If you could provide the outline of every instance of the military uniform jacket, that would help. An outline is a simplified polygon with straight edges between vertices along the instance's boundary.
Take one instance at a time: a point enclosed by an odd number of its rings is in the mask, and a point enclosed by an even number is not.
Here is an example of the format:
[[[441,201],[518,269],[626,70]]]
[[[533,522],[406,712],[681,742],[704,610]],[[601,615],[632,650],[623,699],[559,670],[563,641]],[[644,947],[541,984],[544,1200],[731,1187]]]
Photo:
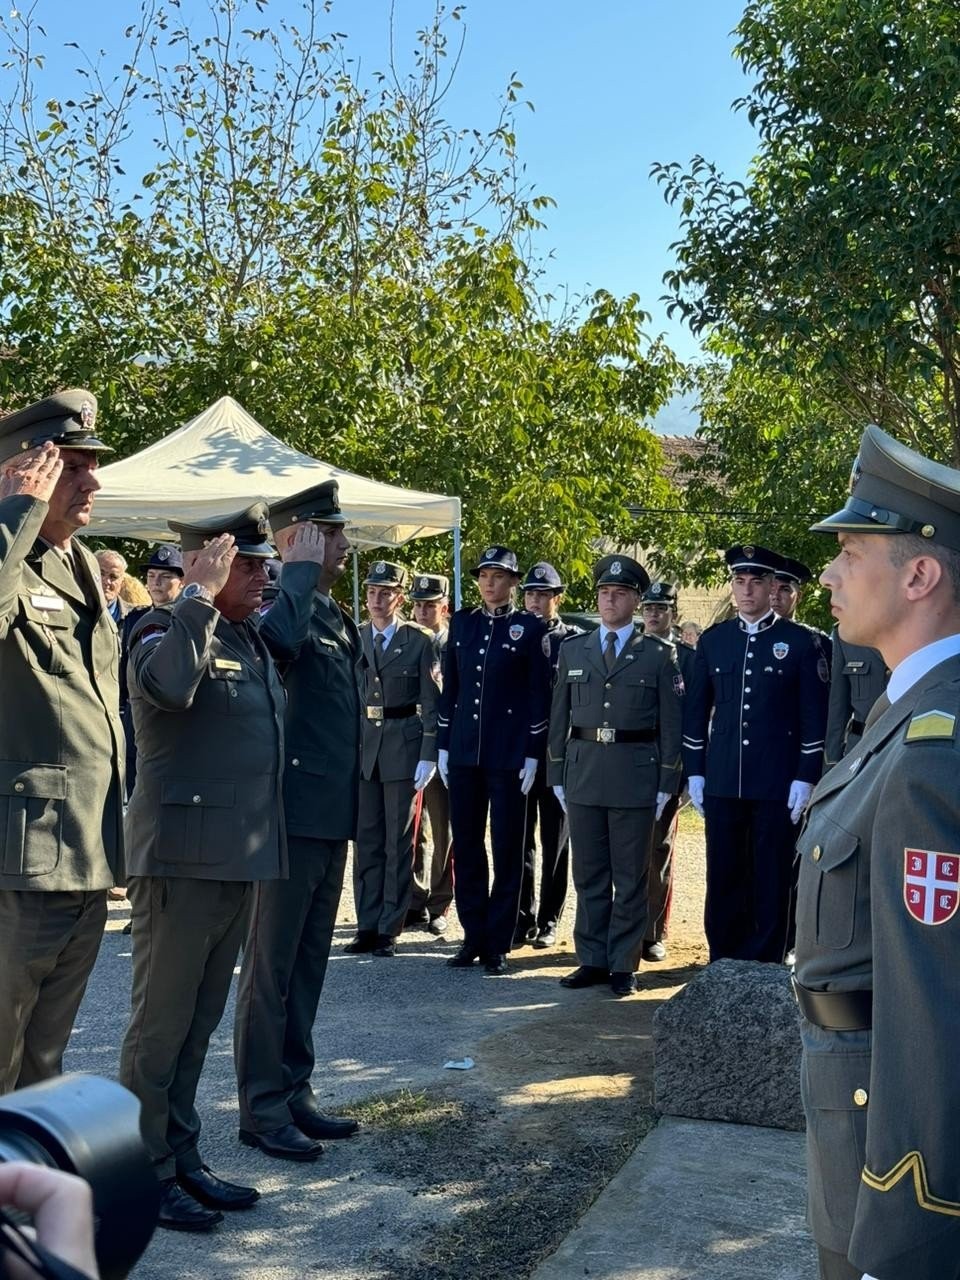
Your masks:
[[[821,650],[808,628],[769,613],[752,636],[739,616],[704,630],[697,647],[684,724],[684,768],[686,776],[704,776],[707,795],[755,800],[786,800],[792,780],[815,783],[821,775],[829,673],[823,669]]]
[[[328,605],[316,591],[317,565],[309,563],[283,564],[279,591],[262,618],[260,633],[278,662],[287,693],[284,799],[287,833],[313,839],[346,840],[355,838],[357,824],[361,708],[357,669],[361,649],[357,625],[331,600]]]
[[[455,766],[480,766],[492,769],[521,769],[526,758],[541,759],[547,730],[551,676],[546,625],[535,615],[508,607],[494,617],[481,607],[460,609],[452,615],[444,659],[438,727],[438,747],[449,751],[449,763]]]
[[[636,629],[624,645],[613,669],[607,672],[601,648],[601,629],[563,641],[561,645],[550,718],[547,784],[563,785],[568,802],[618,809],[654,806],[658,791],[674,794],[680,791],[683,683],[672,644]],[[569,737],[571,728],[649,730],[656,735],[651,742],[604,743]]]
[[[960,1030],[960,913],[958,909],[960,850],[956,781],[960,772],[960,658],[951,658],[930,671],[877,719],[848,757],[826,774],[815,789],[799,844],[800,870],[797,910],[796,975],[802,986],[817,990],[874,990],[872,1032],[825,1032],[804,1023],[806,1102],[811,1130],[830,1154],[821,1185],[811,1180],[811,1224],[818,1242],[846,1252],[845,1228],[852,1226],[849,1260],[869,1275],[935,1280],[955,1275],[960,1249],[960,1073],[956,1067]],[[862,1124],[865,1115],[865,1150],[853,1141],[855,1120]]]
[[[187,877],[204,880],[247,881],[285,878],[287,867],[281,796],[284,692],[273,662],[257,630],[257,619],[233,624],[204,602],[190,599],[146,613],[130,635],[128,683],[138,756],[138,779],[126,814],[130,875]]]
[[[93,556],[74,539],[71,548],[86,582],[86,595],[58,554],[37,539],[48,504],[23,495],[0,500],[0,687],[4,704],[0,723],[0,831],[4,831],[0,890],[84,891],[107,888],[123,880],[122,787],[123,735],[118,712],[118,638],[100,591],[99,569]]]
[[[375,663],[372,625],[368,622],[360,630],[362,648],[360,675],[364,698],[361,744],[361,776],[369,781],[377,768],[380,781],[412,780],[419,760],[435,761],[437,756],[436,729],[439,694],[438,659],[433,633],[413,622],[398,620],[392,639],[383,654],[379,673]],[[401,718],[384,718],[383,711],[410,708],[412,713]]]
[[[825,741],[825,759],[828,766],[836,763],[843,756],[848,726],[852,720],[864,724],[875,701],[885,690],[889,674],[881,654],[873,648],[844,643],[835,630],[833,638],[832,670]]]

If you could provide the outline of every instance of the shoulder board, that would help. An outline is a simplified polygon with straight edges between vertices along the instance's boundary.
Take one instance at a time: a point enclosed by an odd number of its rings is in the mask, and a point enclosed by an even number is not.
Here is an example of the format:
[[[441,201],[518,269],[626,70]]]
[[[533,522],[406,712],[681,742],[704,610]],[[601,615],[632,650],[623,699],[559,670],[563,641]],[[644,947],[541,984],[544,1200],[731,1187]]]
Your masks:
[[[909,722],[903,740],[907,742],[938,740],[954,740],[956,735],[957,717],[953,713],[937,709],[916,713]]]
[[[434,634],[429,628],[423,626],[412,620],[404,620],[402,625],[407,628],[422,635],[427,636],[432,638]]]
[[[643,639],[652,641],[664,648],[671,650],[675,648],[673,641],[669,639],[657,636],[648,632],[643,632]]]

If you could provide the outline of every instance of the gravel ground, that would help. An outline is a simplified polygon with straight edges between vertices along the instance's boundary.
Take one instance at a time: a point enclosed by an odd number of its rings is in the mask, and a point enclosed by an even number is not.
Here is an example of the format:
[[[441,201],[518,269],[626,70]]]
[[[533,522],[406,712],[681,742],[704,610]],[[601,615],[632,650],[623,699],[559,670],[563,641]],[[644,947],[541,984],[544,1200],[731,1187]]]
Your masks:
[[[552,1252],[653,1123],[651,1019],[660,1001],[670,997],[707,957],[702,931],[703,825],[689,810],[682,813],[668,960],[642,968],[643,991],[626,1000],[614,1000],[605,988],[566,992],[556,982],[572,965],[572,894],[559,933],[567,941],[554,951],[514,951],[507,978],[448,969],[443,962],[460,942],[456,923],[442,944],[423,932],[406,932],[394,960],[345,956],[342,948],[354,933],[349,871],[316,1032],[317,1066],[313,1081],[325,1108],[355,1115],[364,1123],[360,1135],[346,1142],[329,1143],[317,1165],[280,1163],[239,1145],[231,1041],[233,999],[211,1046],[200,1089],[204,1158],[217,1174],[259,1186],[263,1197],[251,1211],[230,1215],[212,1235],[194,1237],[160,1230],[133,1274],[143,1280],[296,1280],[314,1274],[336,1280],[522,1280]],[[112,905],[108,928],[68,1052],[66,1068],[114,1075],[129,1004],[130,941],[120,931],[129,913],[124,903]],[[470,1056],[476,1064],[470,1071],[445,1070],[443,1063]]]

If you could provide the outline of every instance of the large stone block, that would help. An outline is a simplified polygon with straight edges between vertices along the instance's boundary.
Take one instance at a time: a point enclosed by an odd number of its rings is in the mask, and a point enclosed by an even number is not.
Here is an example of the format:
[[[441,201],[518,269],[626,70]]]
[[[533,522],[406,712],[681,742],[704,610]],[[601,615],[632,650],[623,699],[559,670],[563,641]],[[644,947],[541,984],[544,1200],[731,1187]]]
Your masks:
[[[800,1052],[799,1013],[790,988],[788,971],[784,966],[745,961],[722,960],[708,966],[657,1011],[654,1020],[655,1070],[655,1102],[662,1114],[800,1130],[805,1127],[799,1092]]]

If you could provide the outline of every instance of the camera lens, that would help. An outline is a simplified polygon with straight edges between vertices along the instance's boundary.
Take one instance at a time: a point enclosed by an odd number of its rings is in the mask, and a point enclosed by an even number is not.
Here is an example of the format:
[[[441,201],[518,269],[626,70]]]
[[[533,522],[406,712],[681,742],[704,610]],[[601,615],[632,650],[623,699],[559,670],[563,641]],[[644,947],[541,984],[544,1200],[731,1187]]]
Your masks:
[[[0,1097],[0,1161],[22,1160],[77,1174],[91,1185],[94,1203],[96,1252],[102,1280],[122,1280],[145,1250],[155,1227],[160,1198],[159,1185],[140,1135],[138,1099],[117,1083],[91,1075],[70,1074]]]

